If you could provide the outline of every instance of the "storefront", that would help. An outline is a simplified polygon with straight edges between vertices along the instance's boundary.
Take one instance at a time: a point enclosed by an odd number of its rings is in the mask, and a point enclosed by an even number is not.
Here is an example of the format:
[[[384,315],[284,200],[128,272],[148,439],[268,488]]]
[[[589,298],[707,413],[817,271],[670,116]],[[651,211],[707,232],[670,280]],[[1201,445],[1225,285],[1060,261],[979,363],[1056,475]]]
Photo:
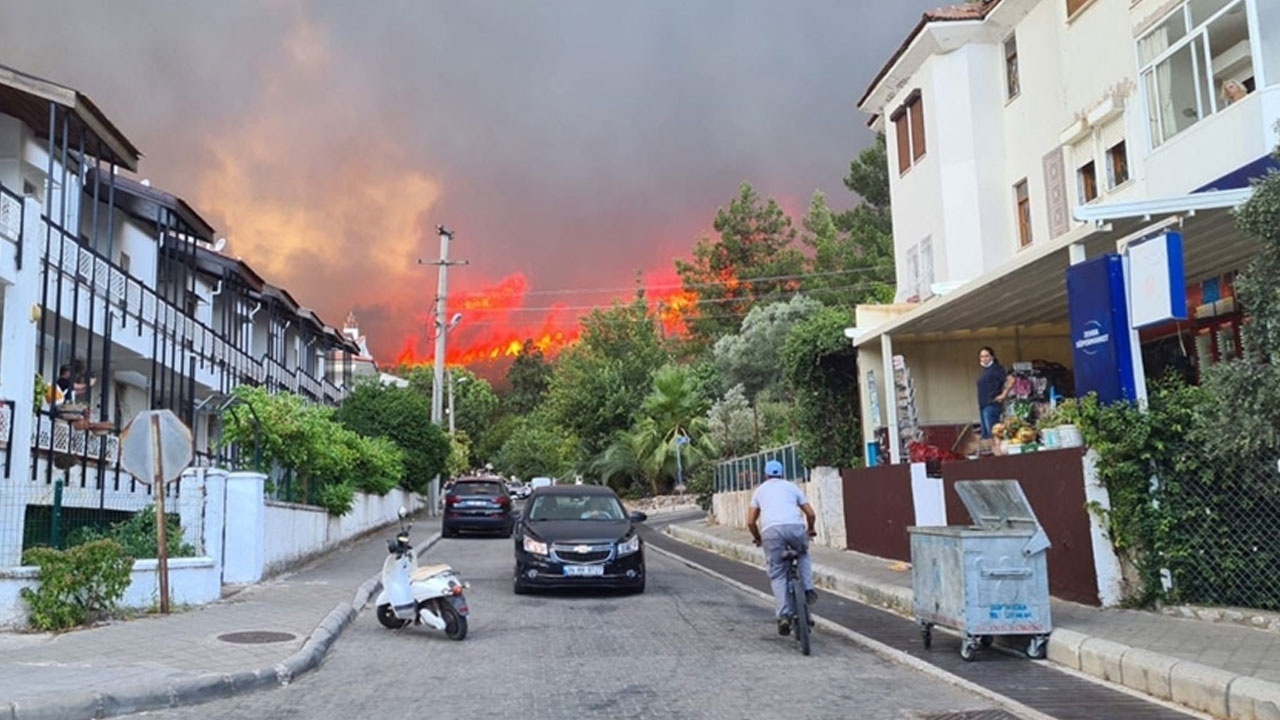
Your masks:
[[[1151,378],[1172,370],[1194,381],[1206,365],[1239,355],[1242,316],[1234,292],[1234,274],[1245,268],[1257,250],[1256,241],[1239,235],[1230,211],[1248,198],[1252,190],[1245,188],[1135,203],[1100,204],[1076,208],[1076,218],[1084,222],[1056,240],[1027,247],[1004,267],[922,304],[858,307],[857,326],[846,331],[856,348],[862,377],[862,422],[867,465],[908,461],[913,441],[965,457],[976,455],[978,351],[988,345],[1016,379],[1006,409],[1033,420],[1061,399],[1076,394],[1066,283],[1066,268],[1084,260],[1124,250],[1129,243],[1172,228],[1182,232],[1189,318],[1138,332],[1145,375]]]

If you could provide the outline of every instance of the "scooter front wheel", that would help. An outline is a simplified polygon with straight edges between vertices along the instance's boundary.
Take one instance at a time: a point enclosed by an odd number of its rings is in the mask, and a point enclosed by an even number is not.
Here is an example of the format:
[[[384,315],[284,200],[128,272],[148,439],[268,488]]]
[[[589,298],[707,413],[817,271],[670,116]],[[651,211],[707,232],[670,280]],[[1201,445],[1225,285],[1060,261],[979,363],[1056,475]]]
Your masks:
[[[451,602],[441,599],[438,604],[440,614],[446,625],[445,630],[446,636],[453,640],[458,641],[465,639],[468,630],[466,617],[458,613]]]
[[[391,605],[388,603],[377,606],[376,613],[378,621],[385,627],[389,629],[399,629],[407,625],[409,621],[397,617],[392,609]]]

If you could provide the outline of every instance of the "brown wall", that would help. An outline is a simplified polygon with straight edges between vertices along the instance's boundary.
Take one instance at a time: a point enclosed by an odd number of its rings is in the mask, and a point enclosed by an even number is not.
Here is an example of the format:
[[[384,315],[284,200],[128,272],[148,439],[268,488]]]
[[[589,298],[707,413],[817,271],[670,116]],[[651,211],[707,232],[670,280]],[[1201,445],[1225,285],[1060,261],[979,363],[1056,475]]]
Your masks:
[[[1099,604],[1088,513],[1084,493],[1082,449],[1064,449],[1016,455],[986,457],[977,460],[943,463],[942,468],[948,525],[969,524],[971,519],[954,489],[955,481],[981,479],[1017,479],[1052,544],[1047,556],[1050,592],[1054,597],[1094,605]]]
[[[914,514],[909,465],[901,464],[854,469],[841,469],[846,532],[848,549],[880,557],[909,561],[909,541],[906,528],[914,523]]]

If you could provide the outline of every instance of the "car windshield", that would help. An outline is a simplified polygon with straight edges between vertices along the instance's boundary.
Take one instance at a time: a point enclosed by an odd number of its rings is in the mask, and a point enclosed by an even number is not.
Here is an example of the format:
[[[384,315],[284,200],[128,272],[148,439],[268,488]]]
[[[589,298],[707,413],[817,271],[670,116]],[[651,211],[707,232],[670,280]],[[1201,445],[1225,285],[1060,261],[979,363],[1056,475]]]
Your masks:
[[[535,498],[529,510],[528,519],[532,521],[597,520],[618,521],[626,518],[626,514],[615,496],[585,495],[548,495]]]
[[[496,496],[502,494],[503,490],[501,484],[495,481],[460,481],[455,484],[454,493],[460,495],[481,495]]]

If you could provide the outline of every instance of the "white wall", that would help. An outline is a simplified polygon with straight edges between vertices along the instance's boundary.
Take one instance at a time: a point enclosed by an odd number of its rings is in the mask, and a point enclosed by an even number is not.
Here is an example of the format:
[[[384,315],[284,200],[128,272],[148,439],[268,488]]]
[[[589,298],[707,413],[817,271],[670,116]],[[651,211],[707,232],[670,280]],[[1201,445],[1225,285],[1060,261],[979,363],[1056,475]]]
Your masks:
[[[397,522],[401,505],[412,513],[426,506],[425,498],[399,489],[381,497],[357,494],[354,509],[340,519],[306,506],[266,502],[261,492],[263,476],[252,473],[229,473],[218,469],[189,471],[184,475],[178,510],[184,525],[184,539],[206,553],[202,557],[169,559],[169,583],[172,603],[198,605],[219,599],[224,578],[229,582],[255,582],[334,549],[343,543]],[[20,588],[35,586],[38,569],[33,567],[0,568],[0,627],[18,627],[26,624],[27,609],[19,594]],[[120,607],[147,609],[158,606],[157,561],[145,559],[135,561],[131,582]],[[256,578],[225,577],[232,566],[261,570]],[[245,517],[262,520],[247,530],[240,525]],[[237,488],[259,488],[258,494],[237,492]],[[254,548],[255,557],[245,557],[247,547]]]
[[[823,467],[813,468],[809,482],[797,484],[805,494],[817,517],[815,544],[840,549],[847,548],[847,539],[844,517],[842,481],[838,469]],[[754,490],[737,491],[713,494],[711,514],[718,524],[745,530],[747,513]]]

